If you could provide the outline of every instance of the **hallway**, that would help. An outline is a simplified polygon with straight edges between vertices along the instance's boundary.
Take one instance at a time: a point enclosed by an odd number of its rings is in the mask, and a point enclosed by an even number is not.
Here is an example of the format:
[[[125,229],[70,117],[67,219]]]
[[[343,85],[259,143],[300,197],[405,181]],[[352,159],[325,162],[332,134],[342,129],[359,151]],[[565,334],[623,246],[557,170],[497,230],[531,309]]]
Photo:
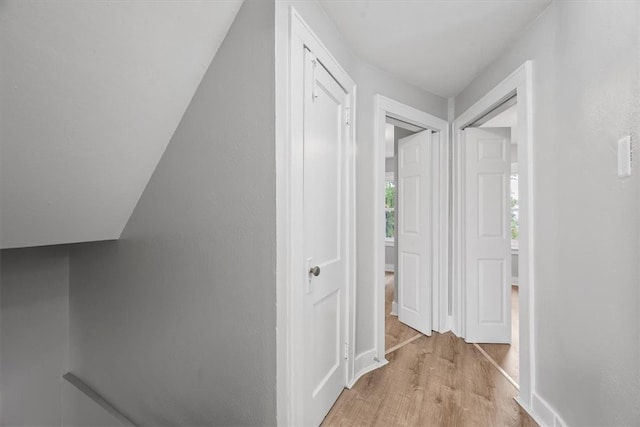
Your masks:
[[[423,336],[416,331],[398,322],[397,317],[386,314],[386,344],[388,365],[362,377],[351,390],[344,390],[322,424],[326,426],[428,426],[436,425],[457,426],[475,425],[484,426],[534,426],[538,425],[519,406],[513,399],[518,393],[514,386],[473,346],[449,332],[444,334],[435,333],[430,337]],[[386,313],[390,312],[393,289],[393,276],[388,274],[385,281],[386,295]],[[410,341],[394,351],[393,348],[406,341]]]

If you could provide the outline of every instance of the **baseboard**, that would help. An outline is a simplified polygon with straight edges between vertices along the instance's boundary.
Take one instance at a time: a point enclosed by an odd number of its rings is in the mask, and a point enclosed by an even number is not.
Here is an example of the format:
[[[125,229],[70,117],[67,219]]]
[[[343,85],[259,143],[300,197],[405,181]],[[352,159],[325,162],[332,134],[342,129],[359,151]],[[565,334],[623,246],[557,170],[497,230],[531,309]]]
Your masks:
[[[393,301],[391,306],[391,310],[390,315],[398,316],[397,307],[397,302],[395,301]]]
[[[528,406],[523,404],[518,397],[514,397],[515,402],[541,427],[550,427],[543,423],[542,420],[537,415],[533,413],[532,409]],[[554,426],[549,426],[552,427]]]
[[[515,286],[519,286],[518,283],[518,277],[516,276],[512,276],[511,279],[511,284]]]
[[[347,384],[347,388],[351,389],[359,379],[364,375],[374,370],[386,365],[388,362],[384,357],[381,359],[377,357],[376,349],[372,349],[357,356],[355,360],[355,371],[356,373],[353,380]]]
[[[394,272],[395,270],[395,265],[391,264],[385,264],[385,272]]]
[[[81,393],[77,396],[84,396],[82,402],[83,407],[69,408],[71,412],[66,415],[66,404],[63,410],[64,425],[67,425],[67,415],[74,420],[82,412],[82,419],[90,413],[90,418],[99,418],[103,421],[109,417],[109,425],[128,426],[133,427],[137,425],[134,423],[108,402],[100,395],[72,373],[68,372],[61,377],[64,380],[73,387],[72,390],[76,393]],[[83,422],[91,421],[84,418]],[[80,425],[74,423],[73,425]]]
[[[533,392],[531,399],[531,407],[526,406],[517,398],[514,399],[518,404],[521,407],[542,427],[566,427],[566,424],[553,408],[544,400],[537,393]]]
[[[433,329],[434,331],[442,334],[447,332],[452,331],[452,324],[453,320],[452,316],[446,316],[440,324],[440,328],[435,328]]]

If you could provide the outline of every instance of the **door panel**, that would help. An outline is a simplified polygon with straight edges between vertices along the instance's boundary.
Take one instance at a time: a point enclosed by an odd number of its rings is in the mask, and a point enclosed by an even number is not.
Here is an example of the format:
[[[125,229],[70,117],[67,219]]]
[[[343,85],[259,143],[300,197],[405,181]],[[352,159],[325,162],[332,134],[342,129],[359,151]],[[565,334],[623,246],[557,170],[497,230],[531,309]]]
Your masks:
[[[418,176],[410,176],[402,180],[400,198],[404,200],[403,209],[399,211],[403,218],[400,221],[400,229],[402,234],[406,235],[408,234],[417,235],[419,232],[420,213],[421,203],[419,203],[420,193],[420,180],[424,177]]]
[[[478,274],[479,320],[479,324],[492,323],[500,323],[504,321],[503,315],[504,311],[502,293],[502,285],[505,279],[503,275],[504,269],[504,263],[502,260],[478,259]]]
[[[403,267],[402,272],[404,283],[420,283],[420,256],[418,254],[405,251],[401,254]],[[402,297],[401,300],[403,301],[402,306],[403,308],[419,315],[419,296],[420,292],[418,286],[401,286]]]
[[[345,182],[346,162],[345,148],[346,128],[344,116],[347,100],[346,93],[325,68],[309,51],[305,49],[304,137],[303,205],[304,225],[304,255],[309,264],[304,266],[308,279],[304,301],[305,333],[304,338],[305,366],[310,367],[310,372],[298,374],[305,375],[304,424],[319,425],[345,386],[345,361],[344,357],[345,331],[347,263],[344,257],[348,240],[344,224],[347,219]],[[307,273],[312,266],[319,266],[319,276]]]
[[[484,174],[478,176],[478,234],[479,238],[504,238],[505,210],[505,204],[504,195],[506,190],[504,184],[504,176],[501,174]]]
[[[511,343],[511,287],[510,190],[510,145],[511,141],[509,128],[468,128],[464,130],[466,154],[466,341],[471,342],[496,343]]]
[[[429,129],[399,140],[398,145],[398,204],[397,208],[398,268],[397,274],[398,288],[398,317],[400,321],[427,335],[431,335],[432,325],[432,267],[431,250],[432,246],[431,217],[431,167],[432,133]]]
[[[323,326],[320,328],[316,328],[316,336],[313,337],[314,341],[314,348],[324,350],[315,352],[313,375],[315,387],[312,394],[314,398],[322,389],[322,386],[328,381],[340,366],[340,359],[339,355],[340,347],[339,343],[336,339],[336,332],[340,326],[340,318],[339,314],[340,300],[339,302],[340,294],[337,290],[315,302],[313,308],[314,324]]]

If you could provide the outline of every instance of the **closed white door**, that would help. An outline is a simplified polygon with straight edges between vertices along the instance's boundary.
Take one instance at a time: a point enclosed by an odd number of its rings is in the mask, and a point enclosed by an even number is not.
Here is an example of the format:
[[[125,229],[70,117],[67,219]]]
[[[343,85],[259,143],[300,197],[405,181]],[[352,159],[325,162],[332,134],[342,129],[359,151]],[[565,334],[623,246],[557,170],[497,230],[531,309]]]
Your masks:
[[[305,59],[304,132],[304,234],[305,272],[307,279],[304,301],[305,333],[305,365],[309,371],[296,373],[305,376],[304,425],[319,425],[345,386],[345,334],[347,263],[346,258],[348,238],[346,232],[347,209],[346,190],[346,147],[347,129],[345,114],[348,98],[344,90],[312,53],[306,50]]]
[[[398,200],[397,214],[398,266],[397,276],[398,284],[398,317],[400,321],[427,335],[431,335],[432,327],[432,271],[431,190],[432,131],[426,130],[398,140],[398,178],[397,182]]]
[[[466,213],[466,341],[480,343],[511,343],[511,264],[510,201],[510,145],[511,141],[510,128],[468,128],[463,131],[466,150],[466,185],[465,189]]]

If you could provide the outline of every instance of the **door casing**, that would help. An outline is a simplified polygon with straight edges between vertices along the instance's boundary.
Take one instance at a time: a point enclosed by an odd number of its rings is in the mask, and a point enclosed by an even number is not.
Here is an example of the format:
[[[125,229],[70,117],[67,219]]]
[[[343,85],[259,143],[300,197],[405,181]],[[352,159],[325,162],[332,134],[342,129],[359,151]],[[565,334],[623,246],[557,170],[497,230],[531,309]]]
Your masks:
[[[533,139],[532,60],[525,63],[454,120],[453,126],[452,179],[452,270],[453,308],[452,331],[461,338],[466,336],[464,316],[466,312],[465,289],[465,208],[464,204],[465,164],[463,140],[463,129],[486,114],[511,97],[517,96],[518,132],[517,139],[520,207],[519,226],[519,343],[520,347],[519,376],[520,393],[517,399],[520,405],[530,412],[532,395],[535,391],[534,316],[534,236]]]

